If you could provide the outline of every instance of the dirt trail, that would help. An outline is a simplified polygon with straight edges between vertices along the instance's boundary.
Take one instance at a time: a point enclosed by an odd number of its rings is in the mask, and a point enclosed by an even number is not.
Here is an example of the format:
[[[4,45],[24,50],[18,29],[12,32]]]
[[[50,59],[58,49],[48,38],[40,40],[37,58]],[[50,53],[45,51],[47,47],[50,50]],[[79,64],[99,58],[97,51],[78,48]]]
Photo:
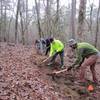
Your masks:
[[[0,49],[0,100],[81,100],[99,100],[100,94],[100,87],[98,86],[94,87],[97,89],[94,92],[90,93],[80,94],[79,90],[82,89],[84,90],[86,87],[81,86],[77,85],[74,84],[75,77],[72,75],[65,73],[57,76],[53,79],[52,77],[47,75],[47,73],[50,73],[55,69],[49,68],[45,65],[41,66],[43,67],[37,67],[40,65],[38,65],[42,60],[46,58],[45,56],[38,55],[33,47],[19,45],[13,46],[9,46],[5,43],[2,43]],[[99,65],[97,65],[98,73],[100,72]],[[100,78],[100,74],[98,74],[98,78]],[[58,62],[55,66],[57,67]],[[90,74],[89,72],[86,74]],[[66,62],[67,64],[67,61]]]

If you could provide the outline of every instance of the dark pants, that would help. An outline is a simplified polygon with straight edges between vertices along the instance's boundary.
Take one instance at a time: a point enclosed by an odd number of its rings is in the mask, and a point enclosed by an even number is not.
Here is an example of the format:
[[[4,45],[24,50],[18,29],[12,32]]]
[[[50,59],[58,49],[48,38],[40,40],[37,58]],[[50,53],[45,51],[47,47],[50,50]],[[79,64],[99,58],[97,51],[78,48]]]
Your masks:
[[[58,54],[60,55],[61,62],[61,66],[64,65],[64,50],[61,51],[56,53],[54,53],[56,54],[52,57],[51,62],[54,62]]]
[[[46,55],[47,55],[50,50],[50,45],[46,50],[45,56]]]

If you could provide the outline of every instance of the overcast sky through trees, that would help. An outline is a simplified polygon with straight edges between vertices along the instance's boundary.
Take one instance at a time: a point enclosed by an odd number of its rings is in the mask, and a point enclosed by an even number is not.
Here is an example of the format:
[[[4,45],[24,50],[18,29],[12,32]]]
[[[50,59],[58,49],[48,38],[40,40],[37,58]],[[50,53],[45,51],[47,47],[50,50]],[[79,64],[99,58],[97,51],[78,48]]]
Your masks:
[[[72,0],[60,0],[60,3],[63,7],[63,5],[68,6],[69,2],[70,4]],[[94,4],[94,6],[95,4],[98,8],[99,0],[87,0],[87,6],[91,3],[93,2]],[[35,0],[29,0],[29,4],[31,8],[34,4],[35,5],[34,1],[35,3]],[[79,0],[75,0],[77,1],[77,9],[79,6]]]

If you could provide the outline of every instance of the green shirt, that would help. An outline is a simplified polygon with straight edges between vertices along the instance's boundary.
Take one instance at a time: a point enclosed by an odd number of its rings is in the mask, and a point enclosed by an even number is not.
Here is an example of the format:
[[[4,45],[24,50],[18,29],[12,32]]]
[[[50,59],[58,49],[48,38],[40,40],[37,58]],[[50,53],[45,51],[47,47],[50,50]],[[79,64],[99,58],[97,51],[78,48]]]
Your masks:
[[[93,54],[97,54],[99,51],[92,45],[88,43],[84,42],[80,43],[79,44],[78,42],[76,51],[77,55],[77,58],[75,62],[72,66],[74,67],[76,65],[80,65],[84,58],[88,57]]]
[[[59,52],[63,50],[64,48],[64,44],[59,40],[54,39],[54,40],[50,45],[50,55],[48,56],[52,56],[57,52]]]

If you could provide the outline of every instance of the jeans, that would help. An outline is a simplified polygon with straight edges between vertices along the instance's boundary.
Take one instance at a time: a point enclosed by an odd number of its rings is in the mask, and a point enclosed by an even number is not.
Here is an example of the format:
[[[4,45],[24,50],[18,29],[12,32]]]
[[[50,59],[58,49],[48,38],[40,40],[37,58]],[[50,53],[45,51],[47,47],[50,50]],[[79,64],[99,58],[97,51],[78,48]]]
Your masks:
[[[61,66],[65,65],[64,64],[64,50],[63,50],[59,52],[57,52],[55,53],[51,60],[51,62],[54,62],[58,54],[60,55],[61,62]]]

